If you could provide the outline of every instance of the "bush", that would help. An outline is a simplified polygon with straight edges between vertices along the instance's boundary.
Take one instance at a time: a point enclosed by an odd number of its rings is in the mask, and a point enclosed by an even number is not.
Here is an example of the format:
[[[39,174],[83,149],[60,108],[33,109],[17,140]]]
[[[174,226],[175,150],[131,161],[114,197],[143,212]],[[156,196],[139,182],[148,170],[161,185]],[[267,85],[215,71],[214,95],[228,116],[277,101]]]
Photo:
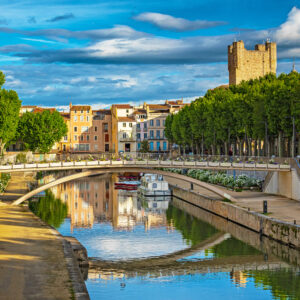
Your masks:
[[[0,182],[0,191],[1,193],[4,192],[5,189],[11,177],[10,174],[6,173],[1,173]]]
[[[27,162],[26,155],[25,153],[18,153],[16,157],[16,163],[25,163]]]

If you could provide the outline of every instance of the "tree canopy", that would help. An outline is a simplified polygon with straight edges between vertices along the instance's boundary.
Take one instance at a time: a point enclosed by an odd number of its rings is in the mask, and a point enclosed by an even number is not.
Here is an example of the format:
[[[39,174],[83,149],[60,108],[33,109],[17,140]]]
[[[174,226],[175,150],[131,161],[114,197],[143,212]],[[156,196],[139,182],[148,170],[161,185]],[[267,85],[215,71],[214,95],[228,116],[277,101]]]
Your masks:
[[[171,143],[175,143],[181,146],[187,146],[195,152],[203,154],[204,150],[212,154],[227,154],[231,145],[235,145],[235,150],[239,149],[239,155],[245,150],[245,155],[254,155],[257,148],[253,146],[254,142],[259,148],[264,140],[264,145],[272,144],[271,154],[283,155],[283,138],[286,142],[285,145],[291,145],[293,130],[293,121],[295,125],[295,132],[300,132],[300,74],[295,71],[288,74],[282,74],[277,77],[272,73],[260,78],[241,82],[240,84],[208,90],[204,97],[199,98],[174,115],[168,117],[166,121],[166,136]],[[286,153],[290,152],[287,146]]]
[[[26,149],[33,151],[39,151],[42,153],[48,153],[56,142],[60,141],[63,136],[67,134],[67,127],[63,119],[60,114],[56,111],[44,110],[43,112],[37,113],[27,112],[21,116],[19,123],[18,130],[18,137],[23,143]]]
[[[5,76],[0,70],[0,154],[3,155],[3,151],[8,142],[12,140],[15,136],[18,125],[19,117],[19,113],[21,105],[21,102],[16,92],[12,90],[8,90],[1,88],[5,82]]]

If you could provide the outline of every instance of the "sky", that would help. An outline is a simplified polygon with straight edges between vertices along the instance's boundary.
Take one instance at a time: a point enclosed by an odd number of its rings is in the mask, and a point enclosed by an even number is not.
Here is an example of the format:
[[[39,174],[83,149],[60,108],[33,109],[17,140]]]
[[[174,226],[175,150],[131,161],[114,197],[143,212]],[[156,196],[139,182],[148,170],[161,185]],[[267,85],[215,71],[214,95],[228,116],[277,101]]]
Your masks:
[[[105,108],[114,103],[129,103],[137,105],[144,102],[156,102],[174,99],[183,99],[189,101],[204,95],[207,90],[228,82],[227,57],[227,46],[236,40],[243,40],[247,49],[254,49],[255,44],[264,42],[269,39],[278,43],[278,74],[291,72],[293,60],[300,71],[300,0],[226,0],[175,0],[171,1],[155,0],[105,0],[101,1],[93,0],[0,0],[0,69],[7,76],[4,88],[17,90],[23,105],[55,106],[64,110],[69,104],[89,104],[96,108]]]

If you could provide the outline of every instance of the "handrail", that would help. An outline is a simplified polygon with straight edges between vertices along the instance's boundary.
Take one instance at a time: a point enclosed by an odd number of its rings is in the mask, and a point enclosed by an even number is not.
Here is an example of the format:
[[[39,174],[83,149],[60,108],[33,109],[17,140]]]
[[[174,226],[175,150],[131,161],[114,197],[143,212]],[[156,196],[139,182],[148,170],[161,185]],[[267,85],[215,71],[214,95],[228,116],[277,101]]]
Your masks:
[[[147,159],[143,160],[139,159],[129,160],[119,159],[121,160],[110,160],[74,161],[71,162],[67,161],[54,162],[40,163],[31,163],[8,165],[0,165],[0,172],[7,171],[18,171],[42,169],[52,169],[74,167],[90,167],[118,165],[145,165],[153,167],[185,167],[189,168],[193,167],[202,168],[209,168],[226,169],[230,168],[235,169],[242,169],[253,170],[257,169],[262,170],[283,171],[290,171],[291,167],[294,164],[292,160],[292,165],[288,164],[277,164],[254,162],[233,162],[201,161],[192,161],[160,160],[155,160]],[[300,170],[300,166],[297,161],[299,172]]]

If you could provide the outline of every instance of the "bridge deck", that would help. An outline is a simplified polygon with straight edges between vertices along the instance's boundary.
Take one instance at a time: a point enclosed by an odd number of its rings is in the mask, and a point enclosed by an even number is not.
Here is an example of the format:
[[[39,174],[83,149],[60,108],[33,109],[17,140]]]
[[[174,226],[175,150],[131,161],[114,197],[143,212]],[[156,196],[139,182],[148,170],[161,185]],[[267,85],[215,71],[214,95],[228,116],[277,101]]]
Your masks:
[[[137,160],[127,161],[126,160],[116,161],[111,160],[107,161],[102,161],[85,161],[63,162],[36,163],[8,165],[0,165],[0,173],[7,172],[25,172],[40,171],[57,170],[88,169],[111,168],[123,166],[127,168],[133,167],[152,168],[184,168],[220,170],[247,170],[279,172],[289,172],[291,169],[291,165],[277,164],[242,163],[226,162],[200,162],[196,161],[192,162],[188,161],[173,161],[153,160],[155,161],[147,160],[141,161]]]

